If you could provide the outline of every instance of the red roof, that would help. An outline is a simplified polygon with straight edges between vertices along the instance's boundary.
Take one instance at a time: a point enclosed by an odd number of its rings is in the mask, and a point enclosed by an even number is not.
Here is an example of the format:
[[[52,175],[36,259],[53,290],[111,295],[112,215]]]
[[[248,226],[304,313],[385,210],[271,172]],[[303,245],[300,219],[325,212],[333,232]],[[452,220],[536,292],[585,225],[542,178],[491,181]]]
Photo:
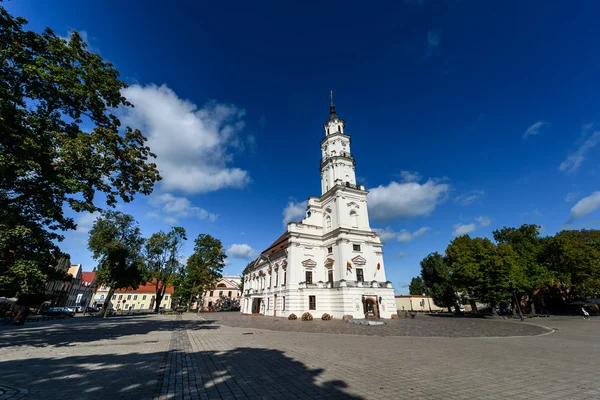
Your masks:
[[[156,285],[153,283],[149,282],[141,285],[136,289],[129,288],[125,289],[119,289],[115,291],[118,293],[125,293],[123,292],[132,293],[155,293],[156,291]],[[173,294],[174,292],[174,287],[172,286],[167,286],[166,291],[165,289],[165,294]]]
[[[87,286],[92,284],[95,278],[96,273],[94,272],[82,272],[82,282]]]

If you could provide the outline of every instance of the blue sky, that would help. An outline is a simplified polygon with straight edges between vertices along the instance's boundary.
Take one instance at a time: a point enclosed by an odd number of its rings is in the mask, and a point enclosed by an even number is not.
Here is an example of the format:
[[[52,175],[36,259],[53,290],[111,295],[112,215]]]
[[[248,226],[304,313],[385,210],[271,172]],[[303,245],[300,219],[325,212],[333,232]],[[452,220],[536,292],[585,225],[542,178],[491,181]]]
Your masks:
[[[371,226],[382,230],[387,274],[399,293],[405,293],[407,283],[420,272],[419,261],[431,251],[443,251],[454,235],[461,233],[490,237],[494,229],[526,223],[542,224],[544,235],[564,229],[600,228],[600,84],[598,80],[600,27],[597,21],[600,5],[594,2],[553,2],[408,1],[371,4],[363,2],[280,2],[36,1],[21,0],[2,3],[13,14],[29,18],[31,29],[39,31],[48,26],[64,37],[72,28],[82,32],[92,49],[115,64],[130,87],[124,95],[137,107],[121,114],[123,121],[143,130],[158,157],[157,162],[164,178],[151,197],[141,197],[118,208],[137,217],[145,236],[176,224],[186,227],[190,239],[185,252],[191,252],[193,238],[204,232],[220,238],[230,253],[226,274],[238,274],[248,261],[282,233],[284,216],[298,220],[306,197],[320,195],[319,165],[322,125],[328,117],[328,92],[332,88],[339,116],[345,119],[357,162],[356,174],[369,190]],[[68,234],[63,247],[86,271],[95,267],[85,244],[92,217],[78,214],[79,230]]]

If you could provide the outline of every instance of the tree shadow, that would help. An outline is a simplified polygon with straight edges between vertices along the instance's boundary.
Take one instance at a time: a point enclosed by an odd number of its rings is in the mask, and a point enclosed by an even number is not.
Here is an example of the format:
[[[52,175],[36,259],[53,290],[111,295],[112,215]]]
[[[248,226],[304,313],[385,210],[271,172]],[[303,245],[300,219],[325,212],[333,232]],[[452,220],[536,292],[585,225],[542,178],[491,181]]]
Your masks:
[[[212,351],[188,352],[172,350],[166,354],[162,352],[92,355],[81,355],[62,358],[34,358],[1,362],[0,366],[2,373],[2,383],[29,390],[29,397],[40,400],[67,397],[73,399],[169,399],[173,398],[246,399],[272,398],[279,399],[298,398],[363,399],[344,392],[347,384],[340,380],[325,381],[320,377],[325,371],[321,368],[312,368],[285,355],[279,350],[242,347],[222,352]]]
[[[123,317],[105,319],[92,317],[29,323],[23,326],[7,326],[0,330],[0,349],[9,347],[22,346],[45,347],[49,346],[62,347],[71,346],[75,343],[91,343],[100,340],[112,340],[128,336],[145,334],[158,331],[172,331],[176,322],[175,316],[168,318],[151,315],[147,316]],[[178,321],[179,325],[188,330],[212,330],[221,328],[211,320],[197,320],[195,321]]]

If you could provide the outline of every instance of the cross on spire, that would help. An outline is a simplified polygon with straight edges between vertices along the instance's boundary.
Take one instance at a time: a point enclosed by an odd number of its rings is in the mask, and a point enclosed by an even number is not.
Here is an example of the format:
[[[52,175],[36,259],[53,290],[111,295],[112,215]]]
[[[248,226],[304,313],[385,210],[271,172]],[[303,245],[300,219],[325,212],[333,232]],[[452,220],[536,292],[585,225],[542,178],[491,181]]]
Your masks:
[[[331,120],[335,118],[338,118],[336,114],[335,106],[333,102],[333,90],[330,90],[330,117],[329,119]]]
[[[330,106],[331,106],[335,105],[333,103],[333,92],[334,94],[333,90],[330,90]]]

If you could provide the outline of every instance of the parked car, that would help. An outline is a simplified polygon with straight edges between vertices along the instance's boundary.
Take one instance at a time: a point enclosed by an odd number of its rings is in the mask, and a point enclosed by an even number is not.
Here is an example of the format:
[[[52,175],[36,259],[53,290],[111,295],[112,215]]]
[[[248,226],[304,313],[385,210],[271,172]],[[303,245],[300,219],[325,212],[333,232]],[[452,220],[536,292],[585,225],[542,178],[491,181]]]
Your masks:
[[[96,313],[100,311],[98,308],[92,307],[87,307],[86,309],[86,313]]]
[[[75,312],[78,313],[82,313],[84,311],[84,307],[82,306],[76,306],[74,309]]]
[[[74,310],[66,307],[52,307],[47,309],[42,312],[42,315],[47,316],[66,316],[72,317],[76,316]]]

